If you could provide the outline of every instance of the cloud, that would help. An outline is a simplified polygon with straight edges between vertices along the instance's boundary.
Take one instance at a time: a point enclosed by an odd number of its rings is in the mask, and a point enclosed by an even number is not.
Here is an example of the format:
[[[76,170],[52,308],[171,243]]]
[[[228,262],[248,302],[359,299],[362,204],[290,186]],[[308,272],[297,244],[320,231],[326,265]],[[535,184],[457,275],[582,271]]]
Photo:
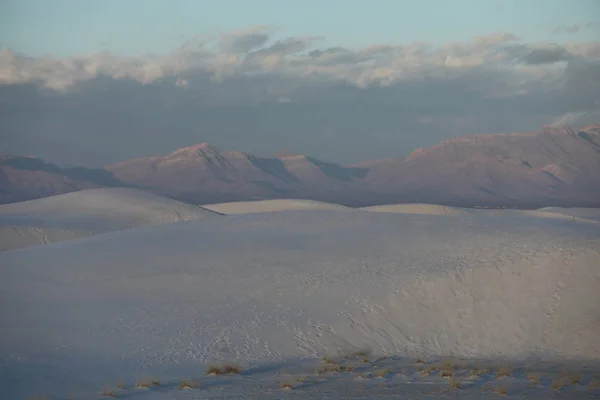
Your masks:
[[[562,25],[555,27],[552,31],[553,34],[572,34],[570,35],[576,34],[586,29],[591,29],[599,25],[599,21],[587,21],[589,22],[578,24],[566,25]]]
[[[591,21],[587,23],[586,23],[585,27],[587,28],[591,28],[598,27],[600,25],[600,21]]]
[[[182,87],[191,87],[195,76],[211,75],[217,82],[242,76],[276,75],[296,79],[345,83],[361,87],[393,85],[406,80],[445,76],[448,80],[472,73],[472,69],[494,69],[501,75],[513,75],[514,79],[520,82],[537,80],[545,74],[538,70],[515,68],[519,64],[538,66],[566,61],[576,56],[589,58],[598,57],[598,43],[574,43],[570,47],[548,44],[527,44],[511,33],[496,33],[476,38],[472,41],[435,47],[425,43],[401,45],[378,44],[356,49],[339,47],[317,48],[320,37],[292,37],[274,40],[272,28],[265,26],[258,26],[218,36],[216,43],[198,38],[189,39],[178,49],[166,55],[125,57],[105,53],[59,58],[32,58],[6,50],[0,52],[0,84],[35,83],[56,90],[65,90],[81,82],[105,76],[115,79],[131,79],[147,84],[173,79]],[[506,86],[511,85],[507,76]],[[184,81],[190,85],[180,85]]]
[[[549,45],[545,47],[534,48],[527,54],[522,58],[523,62],[533,65],[550,64],[564,61],[568,61],[572,54],[563,47],[558,45]]]
[[[147,56],[119,56],[104,52],[95,54],[60,58],[45,57],[33,58],[7,50],[0,52],[0,83],[9,84],[34,82],[56,90],[64,90],[78,83],[104,76],[116,79],[131,79],[147,84],[171,78],[181,78],[191,83],[193,76],[210,74],[218,81],[236,76],[275,74],[303,79],[324,80],[348,83],[360,87],[392,85],[405,80],[427,78],[431,76],[445,76],[451,78],[470,73],[470,69],[489,68],[501,71],[511,70],[521,81],[530,70],[516,70],[515,64],[544,65],[569,60],[572,56],[597,57],[599,43],[575,43],[569,48],[559,45],[522,43],[518,37],[510,33],[496,33],[476,38],[471,42],[455,43],[436,47],[425,43],[399,45],[379,44],[353,49],[339,47],[317,48],[320,37],[292,37],[275,40],[271,27],[260,26],[220,35],[215,42],[196,37],[187,41],[179,48],[168,54]],[[534,73],[527,78],[534,79],[540,74]]]
[[[271,27],[267,26],[257,26],[233,32],[220,35],[218,42],[218,47],[220,51],[228,53],[239,53],[244,54],[261,47],[265,45],[269,39]]]
[[[9,50],[0,50],[0,123],[5,151],[31,154],[75,164],[104,165],[127,158],[165,153],[179,147],[209,140],[221,147],[268,154],[285,148],[333,161],[350,162],[371,158],[399,156],[451,136],[478,133],[530,130],[553,121],[594,122],[600,108],[600,42],[530,43],[510,33],[494,33],[468,41],[438,45],[420,42],[403,44],[377,43],[362,47],[322,46],[319,36],[279,38],[271,27],[260,26],[216,36],[213,40],[198,36],[190,39],[166,55],[121,56],[105,52],[67,57],[32,57]]]
[[[579,33],[582,28],[583,27],[579,24],[576,24],[572,25],[564,25],[555,27],[552,31],[552,33],[557,34],[574,34]]]
[[[569,125],[576,123],[583,117],[585,116],[585,112],[574,112],[570,113],[567,113],[562,115],[551,122],[550,125],[554,126],[558,126]]]
[[[497,32],[488,35],[480,36],[475,39],[475,44],[478,46],[488,46],[502,44],[510,42],[515,42],[520,40],[520,38],[512,33],[504,32]]]

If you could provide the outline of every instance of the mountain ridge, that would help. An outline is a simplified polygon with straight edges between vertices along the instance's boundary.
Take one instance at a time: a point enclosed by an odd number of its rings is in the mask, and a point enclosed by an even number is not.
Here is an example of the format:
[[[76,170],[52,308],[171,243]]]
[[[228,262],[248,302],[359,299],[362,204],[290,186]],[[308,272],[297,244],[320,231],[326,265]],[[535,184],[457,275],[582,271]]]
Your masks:
[[[567,126],[543,125],[539,131],[469,135],[447,139],[431,147],[415,149],[407,157],[365,161],[352,165],[342,165],[319,160],[308,155],[284,151],[266,157],[240,151],[224,151],[206,142],[174,150],[170,154],[130,159],[99,169],[80,169],[77,182],[69,188],[54,184],[54,190],[42,191],[40,197],[70,190],[104,186],[125,185],[150,190],[169,197],[197,204],[266,199],[293,198],[334,202],[350,206],[366,206],[403,202],[425,202],[467,207],[478,206],[528,208],[548,206],[567,206],[600,207],[600,124],[593,124],[576,131]],[[19,161],[33,170],[37,162],[40,170],[55,174],[54,181],[62,174],[72,180],[77,168],[61,169],[36,158],[4,156]],[[3,192],[2,202],[6,202],[6,192],[11,192],[2,183],[7,163],[0,156],[0,188]],[[19,199],[34,198],[32,193],[17,195],[11,197]]]

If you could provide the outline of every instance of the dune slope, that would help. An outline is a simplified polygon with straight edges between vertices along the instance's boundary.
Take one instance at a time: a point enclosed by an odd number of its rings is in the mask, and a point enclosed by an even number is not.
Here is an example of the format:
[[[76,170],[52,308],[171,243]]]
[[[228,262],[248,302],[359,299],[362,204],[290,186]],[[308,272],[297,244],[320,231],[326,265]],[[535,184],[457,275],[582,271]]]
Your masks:
[[[4,251],[39,244],[43,244],[118,230],[202,218],[218,214],[208,210],[138,190],[121,188],[102,188],[76,192],[24,202],[0,205],[0,251]]]
[[[94,386],[129,375],[196,369],[213,361],[234,360],[248,366],[300,357],[319,357],[331,351],[347,352],[367,348],[377,354],[424,355],[455,355],[480,358],[600,359],[600,343],[596,340],[600,325],[600,228],[595,224],[574,224],[570,221],[514,215],[501,218],[480,216],[450,218],[434,215],[408,215],[314,210],[310,211],[244,215],[136,229],[0,254],[1,291],[4,303],[12,305],[2,309],[3,327],[0,340],[0,386],[15,393],[25,393],[32,384],[58,391],[57,382]],[[54,378],[50,384],[42,377],[50,372]]]
[[[465,215],[473,212],[474,210],[470,209],[433,204],[413,203],[403,203],[399,204],[394,204],[384,205],[365,207],[361,208],[362,210],[378,212],[396,213],[405,214],[441,215],[455,216],[460,215]]]
[[[293,199],[276,199],[274,200],[246,201],[242,202],[233,202],[202,205],[202,207],[213,211],[225,214],[244,214],[268,212],[283,211],[312,210],[353,210],[351,208],[336,204],[309,200]]]

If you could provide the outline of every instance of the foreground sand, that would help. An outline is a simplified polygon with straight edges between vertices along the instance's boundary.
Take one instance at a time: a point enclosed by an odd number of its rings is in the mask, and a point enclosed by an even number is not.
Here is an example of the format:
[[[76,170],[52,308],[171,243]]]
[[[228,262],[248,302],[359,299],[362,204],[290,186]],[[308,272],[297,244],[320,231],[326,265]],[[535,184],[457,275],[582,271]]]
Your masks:
[[[488,398],[529,399],[594,399],[600,397],[600,380],[597,374],[599,363],[552,363],[544,362],[512,363],[508,361],[462,360],[455,358],[403,358],[385,357],[374,359],[366,353],[360,352],[335,357],[327,356],[319,360],[300,360],[244,367],[237,373],[221,375],[207,374],[208,370],[188,370],[188,375],[181,377],[157,374],[132,377],[105,383],[97,392],[82,396],[76,385],[72,385],[69,398],[135,398],[145,400],[179,399],[183,400],[204,399],[410,399],[444,398],[477,399]]]
[[[265,213],[210,218],[114,232],[0,254],[3,328],[0,332],[0,386],[9,399],[45,394],[50,399],[64,399],[74,390],[79,398],[96,398],[102,390],[118,390],[120,397],[148,399],[247,398],[424,398],[432,395],[468,398],[497,395],[492,390],[501,382],[513,398],[593,398],[595,377],[590,369],[600,358],[600,292],[600,224],[514,214],[503,217],[480,215],[469,216],[415,215],[327,210]],[[419,371],[414,362],[419,357],[434,366],[436,356],[465,358],[477,363],[452,369],[462,388],[450,393],[450,383],[435,370]],[[315,374],[325,354],[336,359],[367,349],[369,362],[356,359],[336,360],[341,365],[351,365],[352,371]],[[232,361],[243,368],[240,376],[205,377],[208,365]],[[306,381],[282,391],[280,383],[289,373]],[[159,379],[160,386],[142,389],[132,387],[143,377]],[[199,379],[200,389],[177,390],[182,378]],[[580,375],[580,382],[566,384],[557,392],[551,386],[567,376]],[[514,377],[497,377],[501,365],[511,365]],[[532,385],[525,374],[540,373],[540,384]],[[490,369],[479,378],[469,378],[475,369]],[[382,378],[375,377],[384,367],[392,370]],[[386,355],[392,359],[372,362]]]

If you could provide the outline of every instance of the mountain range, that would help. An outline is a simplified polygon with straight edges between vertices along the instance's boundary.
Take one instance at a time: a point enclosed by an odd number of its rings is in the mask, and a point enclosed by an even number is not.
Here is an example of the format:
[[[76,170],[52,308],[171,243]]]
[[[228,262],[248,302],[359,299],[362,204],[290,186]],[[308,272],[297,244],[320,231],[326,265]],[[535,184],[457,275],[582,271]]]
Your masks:
[[[331,202],[351,206],[362,206],[406,202],[432,203],[471,207],[476,206],[530,208],[558,206],[600,207],[600,124],[587,126],[577,132],[566,126],[544,126],[537,132],[476,135],[449,139],[429,148],[417,149],[405,158],[366,161],[353,165],[341,165],[318,160],[306,155],[282,152],[269,157],[261,157],[238,151],[222,151],[206,143],[179,149],[167,155],[132,159],[98,169],[80,167],[62,168],[34,157],[0,155],[0,203],[8,203],[98,187],[128,186],[145,189],[180,200],[196,204],[275,198],[300,198]]]

